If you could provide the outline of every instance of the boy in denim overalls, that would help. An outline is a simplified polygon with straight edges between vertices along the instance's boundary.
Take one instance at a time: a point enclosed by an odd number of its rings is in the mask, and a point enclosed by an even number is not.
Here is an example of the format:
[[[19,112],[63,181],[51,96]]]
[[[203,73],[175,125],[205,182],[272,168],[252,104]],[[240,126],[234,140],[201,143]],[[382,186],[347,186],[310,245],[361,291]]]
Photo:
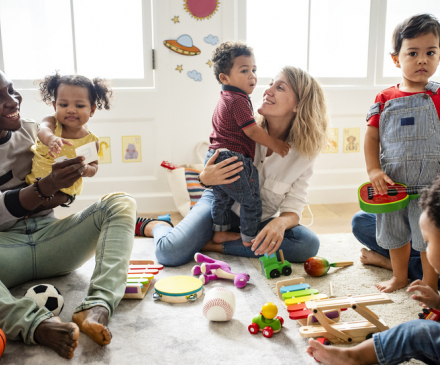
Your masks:
[[[376,193],[383,195],[387,193],[387,183],[392,185],[394,181],[413,187],[430,185],[440,171],[440,123],[439,119],[440,101],[439,90],[440,84],[428,80],[435,73],[439,64],[440,46],[440,25],[437,19],[428,14],[420,14],[407,19],[396,27],[393,34],[393,49],[392,58],[395,64],[402,72],[402,82],[379,93],[376,98],[376,103],[370,108],[367,118],[368,124],[365,140],[365,156],[369,178]],[[408,285],[408,263],[412,244],[414,249],[420,251],[423,269],[423,281],[437,291],[438,275],[428,261],[426,255],[426,243],[423,239],[418,222],[422,213],[417,200],[411,200],[407,207],[398,211],[377,215],[377,241],[380,247],[389,249],[393,275],[392,279],[375,285],[381,292],[392,292]]]

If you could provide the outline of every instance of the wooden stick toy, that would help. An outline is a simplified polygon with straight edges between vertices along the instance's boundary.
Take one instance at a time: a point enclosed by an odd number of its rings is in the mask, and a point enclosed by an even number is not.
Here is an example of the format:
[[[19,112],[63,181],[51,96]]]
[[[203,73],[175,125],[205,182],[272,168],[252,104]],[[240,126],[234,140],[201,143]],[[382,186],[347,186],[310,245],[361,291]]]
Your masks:
[[[330,282],[330,297],[328,298],[335,298],[335,296],[333,290],[333,284],[331,280]]]
[[[324,258],[316,256],[310,258],[306,260],[304,264],[304,268],[307,274],[311,276],[316,277],[322,276],[328,272],[331,267],[343,267],[353,265],[353,261],[349,261],[330,263]]]
[[[163,269],[163,265],[154,264],[154,261],[148,260],[130,260],[129,265],[129,269],[127,279],[127,284],[125,292],[123,299],[142,299],[144,298],[152,280],[159,272],[159,271]]]

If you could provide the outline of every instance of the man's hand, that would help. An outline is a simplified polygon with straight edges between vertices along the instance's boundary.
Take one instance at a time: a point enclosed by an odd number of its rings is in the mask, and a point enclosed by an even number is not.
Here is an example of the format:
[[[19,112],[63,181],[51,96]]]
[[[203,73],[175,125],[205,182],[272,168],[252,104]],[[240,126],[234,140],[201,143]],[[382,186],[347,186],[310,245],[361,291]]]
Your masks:
[[[66,203],[70,200],[68,195],[62,192],[59,191],[54,194],[54,198],[49,201],[43,203],[31,212],[34,214],[45,210],[52,209]]]

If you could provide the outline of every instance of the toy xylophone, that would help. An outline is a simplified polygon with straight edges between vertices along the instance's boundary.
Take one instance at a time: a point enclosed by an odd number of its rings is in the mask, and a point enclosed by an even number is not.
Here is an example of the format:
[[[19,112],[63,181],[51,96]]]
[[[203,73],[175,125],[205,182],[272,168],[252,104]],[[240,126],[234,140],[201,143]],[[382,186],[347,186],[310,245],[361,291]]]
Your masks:
[[[154,262],[150,260],[130,260],[130,262],[127,280],[127,284],[125,292],[124,299],[143,299],[148,289],[153,278],[163,269],[163,265],[154,264]]]

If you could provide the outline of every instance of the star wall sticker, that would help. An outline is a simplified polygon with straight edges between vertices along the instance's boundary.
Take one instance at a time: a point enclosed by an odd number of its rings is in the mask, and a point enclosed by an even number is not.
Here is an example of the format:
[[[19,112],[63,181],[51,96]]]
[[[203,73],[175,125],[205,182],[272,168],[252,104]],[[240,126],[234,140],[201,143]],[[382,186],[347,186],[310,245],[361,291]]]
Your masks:
[[[181,73],[183,69],[183,65],[177,65],[177,68],[175,70],[179,71]]]
[[[174,25],[176,23],[180,23],[179,18],[179,16],[173,16],[175,17],[170,20],[174,21]]]
[[[209,61],[205,64],[209,65],[210,69],[211,68],[213,63],[212,62],[211,60],[207,60]]]

